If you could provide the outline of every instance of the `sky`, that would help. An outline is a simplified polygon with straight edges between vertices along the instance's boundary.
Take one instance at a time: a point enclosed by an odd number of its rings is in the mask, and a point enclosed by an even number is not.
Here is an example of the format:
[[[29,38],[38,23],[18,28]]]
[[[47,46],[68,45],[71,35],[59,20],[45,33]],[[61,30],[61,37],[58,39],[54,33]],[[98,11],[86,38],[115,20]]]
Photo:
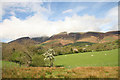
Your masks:
[[[86,31],[102,32],[113,31],[118,30],[118,3],[116,2],[5,2],[7,3],[2,3],[0,6],[0,15],[2,19],[0,21],[0,32],[1,32],[0,36],[0,40],[3,42],[8,42],[15,39],[22,37],[34,37],[47,36],[51,36],[58,33],[66,31],[67,32],[88,32]]]

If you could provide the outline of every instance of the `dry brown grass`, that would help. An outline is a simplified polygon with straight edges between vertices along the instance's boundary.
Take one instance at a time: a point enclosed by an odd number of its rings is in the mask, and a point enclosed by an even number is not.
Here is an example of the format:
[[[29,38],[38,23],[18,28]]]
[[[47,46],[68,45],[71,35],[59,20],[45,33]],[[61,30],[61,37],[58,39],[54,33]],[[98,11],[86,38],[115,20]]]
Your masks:
[[[3,67],[2,77],[5,78],[118,78],[118,67],[79,67],[71,69],[68,69],[63,67],[59,68],[55,67],[50,68],[48,67],[28,67],[24,68],[14,68],[4,69]]]
[[[89,42],[98,43],[98,38],[94,36],[90,36],[92,37],[83,38],[79,40],[76,41],[78,42]]]

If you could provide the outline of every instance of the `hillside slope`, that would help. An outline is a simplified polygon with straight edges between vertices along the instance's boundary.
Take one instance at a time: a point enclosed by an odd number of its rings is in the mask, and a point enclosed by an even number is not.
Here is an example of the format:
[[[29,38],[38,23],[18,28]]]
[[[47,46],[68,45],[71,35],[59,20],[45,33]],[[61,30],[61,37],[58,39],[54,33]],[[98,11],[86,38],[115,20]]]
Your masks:
[[[42,43],[52,43],[52,45],[53,46],[55,46],[57,44],[66,45],[71,43],[80,42],[84,42],[99,43],[111,42],[117,40],[118,40],[120,32],[120,31],[112,31],[104,33],[100,32],[91,32],[79,33],[81,32],[73,33],[61,32],[61,33],[54,35],[49,38],[50,39]],[[51,45],[47,45],[45,46],[49,46]],[[53,43],[51,42],[55,42]]]

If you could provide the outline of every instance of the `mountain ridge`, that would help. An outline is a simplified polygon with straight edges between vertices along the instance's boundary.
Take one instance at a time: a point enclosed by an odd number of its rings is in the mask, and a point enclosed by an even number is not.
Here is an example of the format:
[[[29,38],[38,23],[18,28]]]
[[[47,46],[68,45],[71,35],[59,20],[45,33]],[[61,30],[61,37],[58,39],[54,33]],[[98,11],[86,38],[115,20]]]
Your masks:
[[[62,39],[62,42],[70,40],[69,41],[73,42],[71,43],[77,42],[81,42],[81,41],[85,42],[83,41],[88,42],[90,42],[101,43],[109,41],[108,42],[110,41],[109,38],[112,40],[114,40],[118,39],[118,37],[120,33],[120,31],[111,31],[103,33],[104,32],[92,32],[88,31],[90,32],[72,32],[68,33],[66,32],[62,32],[58,34],[52,35],[51,37],[45,36],[39,37],[35,37],[29,38],[31,37],[25,37],[19,38],[8,43],[16,42],[21,43],[24,41],[28,41],[29,43],[38,44],[51,41],[56,40],[57,40],[61,41]]]

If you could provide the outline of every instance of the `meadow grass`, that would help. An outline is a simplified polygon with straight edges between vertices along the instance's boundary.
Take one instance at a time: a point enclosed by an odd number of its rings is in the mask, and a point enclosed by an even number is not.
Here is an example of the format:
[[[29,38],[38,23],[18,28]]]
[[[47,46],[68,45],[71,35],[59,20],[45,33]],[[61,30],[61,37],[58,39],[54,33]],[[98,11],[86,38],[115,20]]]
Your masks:
[[[6,61],[2,61],[3,66],[2,71],[2,77],[5,78],[118,78],[118,65],[117,67],[118,61],[118,49],[114,49],[116,50],[107,51],[97,52],[82,53],[65,55],[60,56],[56,56],[55,66],[56,65],[63,65],[66,67],[50,67],[52,68],[46,67],[23,67],[18,64],[11,62]]]
[[[86,66],[118,66],[118,49],[113,50],[107,51],[93,52],[80,53],[74,54],[65,55],[57,56],[56,55],[55,60],[54,64],[57,65],[64,65],[64,67],[69,68],[79,67]]]
[[[0,62],[2,66],[0,66],[4,69],[5,68],[6,69],[7,68],[20,67],[26,67],[26,66],[18,64],[14,62],[4,61],[0,61]]]

